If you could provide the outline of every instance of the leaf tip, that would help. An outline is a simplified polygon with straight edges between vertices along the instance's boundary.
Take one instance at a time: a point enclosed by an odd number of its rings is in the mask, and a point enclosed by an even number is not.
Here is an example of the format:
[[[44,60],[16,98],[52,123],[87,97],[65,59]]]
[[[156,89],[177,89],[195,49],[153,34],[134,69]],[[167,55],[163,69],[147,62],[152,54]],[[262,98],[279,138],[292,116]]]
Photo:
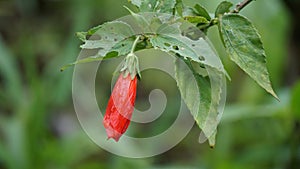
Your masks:
[[[60,68],[60,72],[62,72],[66,70],[69,66],[70,65],[65,65]]]
[[[215,136],[213,136],[213,137],[208,139],[208,142],[211,149],[214,149],[215,147]]]
[[[76,32],[75,35],[78,39],[84,42],[86,41],[86,37],[87,33],[85,32]]]
[[[267,91],[279,102],[280,102],[280,100],[276,93],[272,90],[269,90],[271,91]]]

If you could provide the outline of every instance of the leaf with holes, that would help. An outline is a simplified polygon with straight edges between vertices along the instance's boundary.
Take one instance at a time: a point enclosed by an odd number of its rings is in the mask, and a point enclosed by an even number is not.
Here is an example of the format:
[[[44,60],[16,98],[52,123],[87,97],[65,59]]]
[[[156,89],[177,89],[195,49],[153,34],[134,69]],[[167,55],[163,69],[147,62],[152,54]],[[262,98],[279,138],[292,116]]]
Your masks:
[[[182,96],[189,109],[193,115],[197,123],[202,130],[212,146],[213,146],[216,132],[216,128],[221,116],[221,113],[218,108],[219,106],[220,97],[225,85],[225,71],[219,57],[215,53],[208,42],[205,39],[205,35],[200,31],[189,23],[176,22],[172,24],[162,24],[157,30],[155,35],[150,38],[150,41],[154,48],[167,52],[175,54],[185,61],[188,67],[184,66],[185,65],[177,61],[176,64],[176,80]],[[204,69],[199,66],[203,64],[208,74],[203,73]],[[199,98],[199,89],[202,94]],[[204,78],[208,75],[210,79]],[[191,79],[196,79],[193,83]]]
[[[90,56],[86,58],[78,60],[72,63],[65,65],[61,68],[61,71],[63,71],[68,68],[77,64],[93,62],[98,61],[105,60],[111,58],[128,54],[130,51],[135,39],[132,37],[129,38],[119,42],[113,46],[109,52],[104,56],[99,55],[97,54],[93,56]]]
[[[118,56],[125,55],[129,53],[133,45],[135,39],[134,36],[135,34],[130,25],[124,22],[120,21],[115,21],[111,22],[108,22],[102,25],[93,28],[86,32],[79,32],[76,34],[78,38],[84,42],[84,44],[80,46],[83,49],[90,50],[88,49],[98,50],[96,54],[88,57],[63,66],[60,71],[62,71],[69,67],[77,64],[84,63],[92,62],[101,60],[111,58]]]
[[[90,39],[83,41],[85,42],[81,47],[81,48],[86,49],[99,49],[98,54],[96,55],[105,57],[107,53],[114,51],[119,52],[118,48],[114,48],[114,46],[128,39],[134,35],[134,33],[131,27],[127,23],[119,21],[112,21],[114,22],[109,22],[97,27],[97,30],[92,30],[94,31],[90,38]],[[87,33],[85,34],[90,35],[91,30]]]
[[[170,25],[168,24],[164,24],[157,30],[156,35],[150,38],[150,41],[154,48],[159,49],[166,52],[176,53],[185,58],[189,58],[194,61],[215,68],[221,72],[225,72],[225,71],[219,57],[216,54],[208,42],[204,39],[205,37],[203,33],[193,26],[191,28],[190,24],[186,25],[181,23],[175,23]]]
[[[262,87],[268,92],[278,99],[277,95],[275,93],[272,88],[267,69],[266,64],[266,56],[260,36],[257,31],[249,20],[242,16],[237,14],[227,14],[220,18],[219,27],[220,33],[224,43],[227,52],[232,61],[233,61],[242,69],[253,79]]]

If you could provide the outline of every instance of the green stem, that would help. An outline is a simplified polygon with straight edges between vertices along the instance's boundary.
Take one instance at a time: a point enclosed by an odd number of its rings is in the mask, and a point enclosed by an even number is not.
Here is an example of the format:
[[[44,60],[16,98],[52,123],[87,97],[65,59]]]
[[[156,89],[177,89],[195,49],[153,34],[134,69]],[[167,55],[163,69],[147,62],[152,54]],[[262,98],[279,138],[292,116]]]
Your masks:
[[[137,35],[135,40],[132,46],[130,53],[125,57],[123,65],[120,71],[123,72],[124,72],[124,77],[127,77],[128,75],[128,73],[131,77],[131,79],[134,79],[136,75],[139,77],[141,77],[139,67],[138,59],[134,52],[139,40],[140,40],[141,35]]]
[[[138,35],[135,40],[131,49],[130,53],[134,53],[134,51],[138,42],[140,38],[140,35]]]

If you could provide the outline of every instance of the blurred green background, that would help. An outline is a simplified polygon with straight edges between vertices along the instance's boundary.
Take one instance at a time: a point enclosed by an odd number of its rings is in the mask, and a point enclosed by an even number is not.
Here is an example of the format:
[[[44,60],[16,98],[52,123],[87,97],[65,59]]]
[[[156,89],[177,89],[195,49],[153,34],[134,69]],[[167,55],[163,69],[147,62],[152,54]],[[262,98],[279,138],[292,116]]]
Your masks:
[[[291,0],[257,0],[245,8],[241,13],[251,19],[261,34],[268,58],[268,66],[274,87],[280,98],[280,102],[276,101],[228,59],[221,44],[216,27],[212,28],[208,33],[232,79],[228,84],[227,105],[218,132],[216,145],[215,149],[210,149],[207,143],[199,144],[198,139],[200,131],[196,125],[183,141],[168,152],[154,157],[142,159],[132,159],[115,156],[103,150],[91,141],[81,128],[76,116],[73,106],[71,92],[72,74],[73,68],[60,72],[60,67],[75,60],[78,55],[80,42],[75,36],[75,32],[84,31],[103,22],[116,19],[129,13],[122,7],[125,5],[134,9],[126,0],[0,0],[0,169],[106,169],[110,168],[121,169],[143,168],[148,169],[178,169],[182,168],[191,169],[241,169],[271,168],[275,169],[288,168],[300,168],[300,92],[299,71],[300,67],[299,56],[299,35],[298,31],[299,1]],[[168,128],[177,114],[179,94],[174,81],[165,74],[150,70],[143,74],[143,79],[139,84],[137,100],[137,108],[146,109],[149,105],[147,98],[152,89],[159,88],[166,92],[168,100],[166,114],[157,123],[130,129],[137,133],[146,133],[154,134]],[[96,81],[102,85],[96,85],[98,91],[97,98],[102,98],[99,104],[101,110],[104,110],[110,93],[110,81],[112,76],[109,64],[102,66]],[[190,0],[187,4],[200,2],[212,13],[220,0],[209,1],[205,0],[194,1]]]

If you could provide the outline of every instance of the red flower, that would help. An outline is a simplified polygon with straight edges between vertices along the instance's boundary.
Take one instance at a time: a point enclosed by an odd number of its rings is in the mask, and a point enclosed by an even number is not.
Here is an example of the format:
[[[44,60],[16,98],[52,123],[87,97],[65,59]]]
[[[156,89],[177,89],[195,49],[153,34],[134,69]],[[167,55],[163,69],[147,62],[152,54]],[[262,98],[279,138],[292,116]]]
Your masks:
[[[106,134],[107,132],[108,139],[112,138],[116,141],[118,141],[121,136],[127,129],[129,125],[133,110],[134,110],[134,105],[136,96],[137,78],[135,75],[132,79],[130,75],[131,74],[125,73],[125,75],[121,73],[115,85],[109,100],[105,115],[103,120],[103,124],[106,129]]]

